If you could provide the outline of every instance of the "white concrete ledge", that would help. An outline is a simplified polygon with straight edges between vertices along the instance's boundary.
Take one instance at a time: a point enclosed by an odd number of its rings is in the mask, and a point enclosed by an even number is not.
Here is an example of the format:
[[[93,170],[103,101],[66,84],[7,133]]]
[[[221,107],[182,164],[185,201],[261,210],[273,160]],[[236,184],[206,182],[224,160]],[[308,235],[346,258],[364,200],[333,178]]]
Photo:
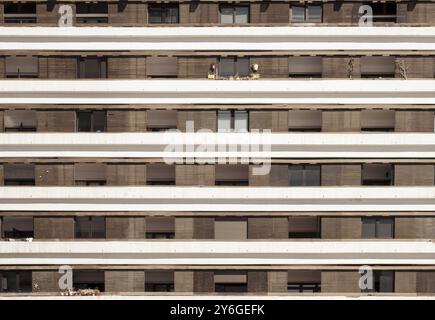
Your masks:
[[[428,158],[435,158],[435,133],[275,133],[263,132],[256,133],[208,133],[202,132],[190,133],[168,132],[120,133],[0,133],[0,157],[25,157],[46,158],[50,157],[133,158],[195,159],[199,161],[212,158],[232,158],[243,159],[298,158],[352,159],[363,158],[421,159]],[[202,150],[197,146],[208,147]]]
[[[393,105],[408,104],[435,105],[435,80],[282,80],[149,80],[38,80],[0,80],[0,104],[156,104],[272,104],[277,103],[300,104],[376,104]]]
[[[367,186],[353,187],[212,187],[143,186],[127,187],[32,187],[21,186],[17,187],[0,187],[0,211],[49,211],[53,212],[72,211],[119,211],[123,212],[134,211],[156,211],[201,212],[205,211],[244,212],[310,212],[314,211],[323,212],[363,211],[382,212],[407,211],[435,211],[435,187],[397,187],[393,186],[381,187]]]
[[[115,50],[194,50],[209,51],[226,50],[249,51],[279,51],[288,50],[292,51],[341,50],[368,50],[372,51],[381,50],[385,51],[412,50],[426,51],[435,49],[435,27],[325,27],[154,27],[150,28],[130,27],[83,27],[75,28],[39,27],[0,27],[0,50],[78,50],[83,51],[90,50],[94,51]]]
[[[66,241],[0,242],[0,265],[78,265],[96,264],[117,265],[144,265],[148,264],[171,265],[345,265],[399,265],[403,264],[422,265],[435,265],[435,244],[431,241],[315,241],[194,241],[190,242],[184,241],[169,240],[167,241]]]

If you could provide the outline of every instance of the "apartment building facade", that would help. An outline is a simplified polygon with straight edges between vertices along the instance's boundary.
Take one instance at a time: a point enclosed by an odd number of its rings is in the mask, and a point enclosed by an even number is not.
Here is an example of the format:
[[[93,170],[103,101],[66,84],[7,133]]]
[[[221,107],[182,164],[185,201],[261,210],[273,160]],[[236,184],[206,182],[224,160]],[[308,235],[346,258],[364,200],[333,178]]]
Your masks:
[[[222,294],[259,295],[432,295],[435,291],[435,252],[431,241],[435,236],[435,128],[435,1],[121,1],[1,1],[0,8],[0,295],[59,295],[63,266],[72,266],[73,289],[97,288],[106,295],[218,295]],[[185,148],[192,130],[202,130],[193,146],[210,144],[208,139],[219,136],[236,145],[256,145],[262,134],[268,134],[268,150],[214,149],[206,154]],[[257,153],[270,160],[270,172],[255,174],[259,164],[249,158]],[[372,8],[373,27],[361,26],[361,5]],[[361,266],[369,266],[373,272],[367,288],[361,288]],[[166,147],[171,144],[184,147],[168,153]],[[256,138],[246,143],[245,135]],[[227,161],[213,161],[222,155]]]

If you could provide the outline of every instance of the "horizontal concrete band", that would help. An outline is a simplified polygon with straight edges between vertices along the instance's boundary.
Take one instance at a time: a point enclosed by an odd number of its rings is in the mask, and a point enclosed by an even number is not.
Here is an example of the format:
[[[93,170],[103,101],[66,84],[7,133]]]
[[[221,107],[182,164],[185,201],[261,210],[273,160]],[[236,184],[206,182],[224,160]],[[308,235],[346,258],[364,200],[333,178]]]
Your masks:
[[[135,103],[156,104],[265,104],[282,103],[305,104],[383,104],[387,105],[418,104],[426,105],[435,103],[435,80],[284,80],[260,80],[256,81],[240,80],[222,80],[218,81],[208,80],[104,80],[0,80],[0,104],[131,104]]]
[[[262,159],[281,158],[333,158],[342,159],[373,158],[414,159],[435,158],[435,133],[290,133],[271,133],[263,131],[259,133],[191,133],[169,132],[119,133],[8,133],[0,134],[0,157],[33,157],[37,158],[54,157],[80,157],[105,158],[110,157],[133,158],[162,158],[181,163],[183,158],[197,159],[232,158]],[[215,163],[213,159],[208,163]]]
[[[328,212],[355,211],[435,211],[435,187],[293,187],[175,187],[151,186],[129,187],[21,187],[2,187],[0,195],[0,211],[52,211],[56,212],[67,211],[182,211],[207,211],[256,212],[260,211],[271,212],[295,211],[299,212],[310,211]]]
[[[97,27],[62,28],[50,27],[0,27],[0,50],[79,50],[84,51],[125,50],[202,50],[273,51],[289,50],[293,51],[340,50],[368,50],[372,51],[381,50],[395,51],[406,50],[417,50],[426,51],[435,49],[435,27],[323,27],[234,27],[230,28],[208,27],[155,27],[151,28],[141,27]]]
[[[430,241],[258,241],[197,241],[193,242],[173,241],[82,241],[78,242],[70,241],[36,241],[32,242],[0,242],[0,265],[73,264],[96,264],[117,265],[121,264],[136,265],[154,264],[173,265],[307,265],[312,264],[335,265],[371,265],[375,264],[398,265],[402,264],[423,265],[435,264],[435,244]]]

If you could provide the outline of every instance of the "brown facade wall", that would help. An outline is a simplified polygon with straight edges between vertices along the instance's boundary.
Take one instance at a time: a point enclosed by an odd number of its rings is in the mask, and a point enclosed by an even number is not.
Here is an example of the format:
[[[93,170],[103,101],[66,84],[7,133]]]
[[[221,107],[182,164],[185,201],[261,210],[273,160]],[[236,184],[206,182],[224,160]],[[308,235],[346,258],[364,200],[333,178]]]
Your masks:
[[[120,186],[135,185],[146,185],[146,164],[107,164],[107,185],[116,185]]]
[[[175,239],[214,239],[214,218],[206,217],[175,217]]]
[[[434,69],[435,71],[434,63],[435,61],[433,57],[397,57],[396,60],[396,77],[401,77],[399,70],[398,65],[401,64],[406,68],[407,79],[418,78],[423,78],[434,79]]]
[[[342,293],[351,292],[360,292],[359,285],[358,283],[360,276],[357,270],[351,271],[321,271],[321,284],[322,292],[344,292]]]
[[[323,6],[323,20],[325,23],[336,24],[354,24],[358,22],[358,18],[357,14],[360,3],[345,3],[341,1],[340,2],[336,2],[324,3]]]
[[[177,129],[183,132],[186,132],[187,121],[193,121],[193,130],[207,129],[216,132],[217,130],[217,118],[216,111],[195,111],[179,110],[177,113]]]
[[[409,271],[395,271],[394,278],[394,291],[398,293],[414,293],[416,292],[417,272]]]
[[[41,186],[71,186],[75,184],[74,179],[74,164],[36,164],[35,167],[35,184]]]
[[[181,3],[179,8],[180,12],[180,24],[191,24],[195,25],[200,24],[217,24],[219,21],[219,3],[202,3],[194,1],[194,2],[185,3]]]
[[[114,26],[145,26],[147,22],[147,3],[127,3],[127,1],[120,1],[117,3],[109,3],[108,9],[109,15],[109,25]]]
[[[146,221],[144,217],[112,217],[108,216],[106,219],[106,239],[145,239]]]
[[[322,186],[356,186],[361,185],[361,165],[322,165],[321,170],[321,182]]]
[[[361,218],[357,217],[323,217],[321,220],[321,239],[361,239],[362,234],[362,225]]]
[[[4,112],[2,111],[0,111],[0,132],[3,132],[4,130]],[[1,60],[0,62],[1,64]]]
[[[248,220],[248,239],[288,239],[288,217],[249,217]]]
[[[417,271],[416,286],[416,291],[419,293],[435,293],[435,272],[433,271],[419,271],[418,273]]]
[[[435,217],[395,217],[395,239],[435,239]]]
[[[108,57],[107,62],[107,74],[109,79],[146,79],[146,62],[145,57]]]
[[[263,293],[269,292],[268,291],[268,272],[266,271],[248,271],[247,274],[247,284],[248,292]]]
[[[254,174],[253,169],[256,167],[251,165],[249,168],[249,186],[288,186],[289,181],[288,180],[288,165],[271,165],[271,169],[269,174],[263,175]]]
[[[270,56],[263,56],[259,57],[251,57],[251,64],[258,64],[259,67],[259,71],[261,78],[288,78],[289,74],[289,61],[288,57]]]
[[[59,9],[61,5],[62,4],[53,4],[53,2],[49,1],[46,3],[38,3],[36,7],[37,21],[38,25],[43,26],[58,26],[58,23],[60,18]],[[73,10],[73,15],[75,12],[75,5],[71,3],[67,4],[71,6]]]
[[[200,165],[196,164],[194,165],[176,165],[176,185],[185,186],[211,186],[215,185],[215,165]]]
[[[250,129],[269,130],[273,132],[288,132],[288,111],[251,111],[249,114]]]
[[[34,217],[34,235],[35,239],[74,239],[74,217]]]
[[[194,271],[194,284],[193,286],[194,292],[214,292],[214,272],[208,271]]]
[[[77,57],[39,57],[39,77],[43,79],[57,79],[61,80],[66,79],[77,79]]]
[[[280,3],[266,2],[260,3],[251,3],[250,8],[250,23],[255,24],[289,24],[290,17],[289,16],[289,3],[284,2]]]
[[[145,110],[112,110],[107,112],[107,132],[145,132],[147,129],[147,114]]]
[[[395,132],[434,132],[434,112],[430,111],[395,111]]]
[[[105,271],[105,292],[145,292],[145,271]]]
[[[322,60],[322,78],[347,78],[345,79],[353,78],[361,78],[361,70],[360,59],[355,57],[354,58],[344,57],[324,57]]]
[[[4,170],[3,165],[0,165],[0,186],[3,185],[4,185]]]
[[[190,78],[207,79],[207,74],[210,69],[211,65],[217,65],[217,59],[214,57],[178,57],[178,78]]]
[[[174,274],[174,284],[175,292],[187,292],[192,293],[194,290],[194,272],[192,271],[175,271]]]
[[[395,175],[394,180],[394,184],[400,186],[429,186],[434,185],[434,165],[428,165],[420,164],[416,165],[408,164],[402,165],[396,164],[394,167],[394,173]]]
[[[419,25],[433,25],[435,20],[435,3],[419,3],[416,1],[412,2],[404,3],[398,3],[397,6],[398,19],[397,22],[399,23],[403,23]]]
[[[62,275],[57,271],[32,271],[32,292],[60,292],[59,284],[59,280]]]
[[[361,131],[360,111],[322,111],[322,131],[329,132],[354,132]]]
[[[268,274],[268,292],[287,292],[288,272],[286,271],[269,271]]]
[[[37,111],[37,132],[76,132],[76,115],[74,111]]]
[[[5,57],[1,56],[3,57],[0,57],[0,79],[2,79],[6,77],[5,62]]]

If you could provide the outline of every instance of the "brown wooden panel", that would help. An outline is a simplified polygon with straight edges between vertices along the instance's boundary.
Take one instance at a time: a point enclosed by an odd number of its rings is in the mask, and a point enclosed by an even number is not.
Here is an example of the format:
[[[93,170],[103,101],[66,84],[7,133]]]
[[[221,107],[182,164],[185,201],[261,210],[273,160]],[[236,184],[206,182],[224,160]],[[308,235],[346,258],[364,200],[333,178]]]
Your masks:
[[[4,130],[4,112],[2,111],[0,111],[0,132],[3,132]],[[1,60],[0,62],[1,64]]]
[[[360,111],[322,111],[322,131],[329,132],[355,132],[361,130],[360,117]]]
[[[175,239],[214,239],[214,218],[206,217],[175,217]]]
[[[361,73],[360,58],[354,57],[353,58],[347,57],[323,57],[322,62],[322,77],[325,78],[361,78]]]
[[[214,292],[214,273],[210,271],[194,271],[194,292]]]
[[[360,276],[357,270],[352,271],[321,271],[321,284],[322,292],[356,292],[354,293],[360,292],[359,285],[359,280]]]
[[[146,164],[107,164],[107,185],[116,185],[120,186],[135,185],[146,185]]]
[[[272,56],[261,56],[259,57],[255,56],[251,58],[251,64],[258,64],[259,68],[260,78],[288,78],[289,74],[289,61],[288,57]]]
[[[108,7],[109,19],[109,25],[114,26],[145,26],[147,21],[147,3],[127,3],[127,1],[120,1],[117,3],[109,3]]]
[[[108,75],[108,79],[146,79],[146,68],[145,57],[108,57],[107,61]]]
[[[74,239],[74,217],[34,217],[34,235],[35,239]]]
[[[194,284],[193,286],[194,280],[194,272],[192,271],[175,271],[174,274],[174,284],[175,292],[188,292],[192,293],[194,290]]]
[[[358,9],[361,4],[359,3],[345,3],[342,1],[334,1],[336,2],[324,3],[323,6],[323,22],[333,24],[352,24],[357,23],[359,19],[358,14]]]
[[[157,77],[178,76],[178,62],[177,57],[146,57],[146,70],[147,76],[152,76]]]
[[[180,24],[192,24],[196,25],[213,24],[218,24],[218,9],[219,3],[201,3],[196,1],[192,1],[187,3],[181,3],[179,8],[180,12]]]
[[[190,217],[175,217],[175,238],[178,239],[193,239],[194,235],[194,218]]]
[[[249,115],[250,123],[250,130],[256,129],[263,130],[272,130],[272,132],[288,132],[288,112],[284,111],[250,111]]]
[[[396,60],[396,77],[401,77],[400,68],[397,66],[401,65],[406,68],[406,74],[408,79],[417,78],[423,78],[434,79],[434,73],[435,69],[434,64],[435,61],[433,57],[397,57]]]
[[[420,25],[421,24],[429,25],[433,25],[435,20],[435,3],[431,2],[421,3],[414,1],[412,2],[398,3],[397,6],[398,19],[397,20],[398,23],[404,23]]]
[[[74,164],[35,164],[35,184],[39,186],[70,186],[74,185]]]
[[[67,79],[77,79],[77,57],[39,57],[39,78],[46,79],[60,79],[58,80]]]
[[[207,74],[210,69],[211,65],[217,65],[217,59],[214,57],[178,57],[178,78],[196,78],[205,79],[207,78]]]
[[[57,271],[32,271],[32,292],[42,292],[46,293],[51,292],[60,292],[59,284],[59,280],[62,275]]]
[[[271,23],[284,24],[288,24],[290,19],[289,14],[289,2],[276,3],[272,2],[262,2],[260,3],[251,3],[250,10],[250,22],[254,24],[262,24]]]
[[[434,132],[434,112],[430,111],[395,111],[395,132]]]
[[[193,121],[193,131],[197,131],[201,129],[207,129],[216,132],[217,120],[216,111],[207,111],[179,110],[177,113],[177,129],[183,132],[186,132],[186,121]]]
[[[145,271],[128,271],[124,270],[120,271],[116,270],[117,271],[105,271],[105,292],[145,292]]]
[[[74,111],[37,111],[37,132],[76,132],[76,116]]]
[[[6,78],[5,77],[6,75],[5,74],[6,70],[5,72],[5,57],[0,57],[0,79]]]
[[[435,293],[435,272],[433,271],[418,271],[417,274],[416,285],[417,293]]]
[[[269,271],[268,274],[268,292],[287,292],[288,272],[286,271]]]
[[[361,239],[362,226],[361,217],[321,217],[321,239]]]
[[[247,284],[248,292],[263,293],[269,292],[268,291],[268,272],[266,271],[248,271],[247,274]]]
[[[417,273],[414,271],[395,271],[394,276],[394,291],[398,293],[416,293],[416,285]]]
[[[361,185],[361,165],[339,165],[334,164],[330,165],[321,165],[321,182],[322,186],[354,186]]]
[[[176,185],[187,186],[211,186],[215,185],[215,165],[200,165],[196,164],[194,165],[176,165]]]
[[[4,169],[3,165],[0,165],[0,186],[4,185]]]
[[[288,239],[288,217],[248,217],[248,239]]]
[[[249,186],[288,186],[289,180],[288,175],[288,165],[278,165],[272,164],[270,170],[269,174],[263,175],[253,174],[254,165],[251,165],[249,169]]]
[[[434,185],[434,165],[414,164],[396,164],[394,167],[394,172],[395,176],[394,180],[394,184],[400,186],[429,186]]]
[[[37,22],[38,26],[58,26],[58,23],[60,18],[59,9],[61,5],[62,4],[54,4],[53,2],[49,1],[46,3],[38,3],[36,6]],[[71,3],[69,3],[73,10],[73,15],[75,12],[75,5]]]
[[[400,239],[435,239],[435,217],[395,217],[395,231],[394,229],[395,238]]]
[[[0,4],[0,24],[3,24],[4,22],[4,5],[2,4]]]
[[[106,222],[106,239],[145,239],[146,222],[144,217],[115,217],[109,216],[105,218]]]
[[[147,125],[147,114],[145,110],[111,110],[107,112],[107,132],[145,132]]]

